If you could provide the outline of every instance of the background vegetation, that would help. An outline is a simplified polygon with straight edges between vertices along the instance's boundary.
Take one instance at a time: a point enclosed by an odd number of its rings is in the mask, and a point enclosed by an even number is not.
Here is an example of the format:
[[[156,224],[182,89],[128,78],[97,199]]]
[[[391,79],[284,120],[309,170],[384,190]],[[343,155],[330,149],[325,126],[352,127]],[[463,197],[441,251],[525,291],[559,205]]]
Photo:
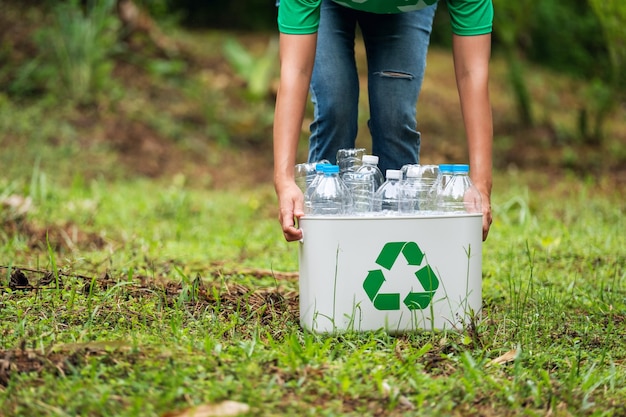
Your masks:
[[[276,202],[271,183],[271,129],[277,70],[274,4],[259,1],[237,2],[146,1],[0,1],[0,325],[0,415],[178,416],[199,415],[479,415],[626,416],[626,259],[624,187],[626,180],[626,110],[624,96],[624,6],[620,0],[509,2],[497,0],[491,87],[495,126],[494,224],[483,249],[483,320],[461,332],[418,332],[392,337],[383,332],[318,335],[303,332],[298,325],[297,246],[284,242],[276,220]],[[423,163],[463,161],[467,158],[449,47],[450,36],[444,3],[439,10],[418,116],[423,137]],[[368,148],[367,103],[363,98],[358,143]],[[307,131],[304,125],[299,159],[305,159]],[[359,43],[356,56],[361,64],[365,53]]]

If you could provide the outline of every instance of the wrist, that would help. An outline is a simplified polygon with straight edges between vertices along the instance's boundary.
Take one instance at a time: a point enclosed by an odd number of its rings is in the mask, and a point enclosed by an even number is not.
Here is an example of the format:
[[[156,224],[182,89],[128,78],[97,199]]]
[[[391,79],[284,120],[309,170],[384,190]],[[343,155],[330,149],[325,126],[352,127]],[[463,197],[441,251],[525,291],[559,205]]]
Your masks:
[[[492,187],[492,179],[491,170],[481,172],[477,170],[471,172],[470,177],[473,184],[482,192],[488,195],[490,195]]]
[[[295,185],[295,177],[292,175],[281,174],[279,175],[274,175],[274,186],[276,190],[280,190],[284,189],[293,185]]]
[[[477,179],[476,181],[472,180],[473,184],[483,197],[484,200],[484,196],[485,197],[490,200],[491,194],[491,188],[492,190],[491,181],[489,180],[483,180]]]

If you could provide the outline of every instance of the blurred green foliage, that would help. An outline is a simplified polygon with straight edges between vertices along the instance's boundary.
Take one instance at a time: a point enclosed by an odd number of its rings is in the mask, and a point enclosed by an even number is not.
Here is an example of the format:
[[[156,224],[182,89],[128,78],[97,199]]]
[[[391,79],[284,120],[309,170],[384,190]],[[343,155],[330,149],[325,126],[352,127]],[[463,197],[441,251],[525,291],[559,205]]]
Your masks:
[[[620,24],[612,25],[592,7],[594,0],[571,0],[567,2],[556,0],[547,0],[540,2],[494,0],[495,17],[494,36],[494,51],[507,50],[514,47],[521,57],[559,71],[586,78],[608,79],[613,73],[611,69],[615,48],[611,47],[612,31],[619,30]],[[159,21],[170,23],[174,21],[186,27],[254,31],[262,30],[276,31],[277,8],[274,0],[249,0],[245,2],[203,2],[192,0],[133,0]],[[98,17],[91,11],[97,7],[108,7],[115,0],[87,1],[47,0],[41,8],[65,8],[64,17],[58,15],[55,25],[58,32],[63,29],[69,36],[71,30],[77,31],[81,21],[76,18],[76,11],[69,10],[79,4],[88,11],[85,21]],[[446,3],[442,1],[438,6],[431,41],[432,45],[449,46],[451,35]],[[106,41],[98,39],[100,45]],[[4,0],[10,3],[17,0]],[[106,34],[101,31],[99,37]]]
[[[224,42],[223,49],[224,55],[237,74],[246,81],[248,97],[254,100],[259,100],[267,97],[270,91],[272,81],[278,72],[278,37],[271,37],[265,50],[262,55],[257,57],[248,50],[239,42],[233,38],[229,38]]]
[[[508,76],[511,87],[516,99],[518,117],[520,124],[531,127],[534,123],[530,96],[524,77],[525,71],[521,48],[517,46],[524,40],[524,35],[528,34],[532,15],[526,12],[533,4],[533,0],[521,0],[517,2],[512,2],[501,0],[494,0],[494,6],[497,10],[494,16],[494,25],[493,32],[495,37],[499,40],[500,48],[509,66]]]
[[[608,32],[619,29],[620,25],[603,24],[602,18],[592,6],[595,0],[572,0],[565,2],[557,0],[548,0],[537,2],[493,0],[495,12],[494,50],[509,47],[512,42],[525,58],[554,69],[583,77],[606,77],[611,65],[609,40],[613,36]],[[170,22],[174,20],[186,27],[254,31],[262,30],[276,31],[277,8],[274,0],[249,0],[245,2],[204,2],[193,0],[133,0],[160,22]],[[438,6],[431,43],[440,46],[450,46],[449,18],[444,0]],[[42,3],[41,8],[57,7],[76,4],[87,5],[87,9],[100,4],[107,5],[111,0],[96,1],[92,0],[49,0]],[[3,0],[3,3],[19,3],[18,0]],[[512,39],[506,40],[506,35]]]
[[[86,104],[96,101],[99,94],[110,87],[113,64],[111,57],[117,43],[117,32],[119,23],[112,13],[116,0],[97,0],[87,1],[83,7],[78,0],[54,3],[48,10],[46,24],[35,32],[34,39],[38,55],[23,63],[16,71],[16,75],[9,86],[9,91],[17,95],[23,95],[35,91],[45,91],[60,100],[69,100],[78,104]]]
[[[617,81],[624,63],[623,54],[615,51],[624,51],[624,23],[626,5],[620,0],[575,0],[563,2],[553,0],[538,2],[527,0],[512,2],[505,0],[494,0],[494,49],[505,57],[509,66],[509,81],[516,99],[519,124],[530,126],[535,124],[532,112],[532,104],[526,83],[527,77],[526,62],[535,62],[544,67],[585,80],[591,80],[590,87],[579,92],[585,104],[579,109],[579,128],[578,135],[583,142],[596,145],[602,141],[604,124],[623,96],[625,84]]]
[[[181,24],[187,27],[238,30],[268,31],[275,30],[277,13],[276,0],[247,0],[243,2],[229,2],[186,0],[136,0],[136,3],[148,9],[153,16],[160,20],[169,18],[173,15],[177,16]]]
[[[581,133],[588,142],[601,142],[604,136],[603,127],[606,121],[618,103],[626,101],[626,73],[623,69],[626,65],[626,17],[626,3],[622,0],[588,0],[601,25],[608,54],[607,74],[599,79],[595,78],[591,88],[587,90],[593,122],[593,127],[591,131],[581,129]]]
[[[579,138],[592,145],[601,142],[604,125],[616,107],[623,103],[626,90],[626,74],[623,70],[626,59],[625,37],[626,3],[620,0],[519,1],[493,0],[495,13],[493,40],[494,54],[500,54],[507,59],[511,91],[516,98],[518,123],[523,126],[534,126],[533,103],[526,84],[529,77],[529,62],[584,80],[590,86],[576,93],[585,103],[579,110]],[[31,41],[36,53],[22,45],[18,48],[9,40],[0,41],[0,60],[7,62],[0,70],[0,87],[14,97],[39,96],[81,104],[114,100],[122,94],[111,74],[115,61],[114,54],[122,48],[120,25],[115,13],[115,0],[48,0],[39,4],[14,0],[2,0],[4,14],[8,6],[15,5],[39,15],[31,19],[37,29]],[[256,32],[261,31],[276,32],[276,5],[274,0],[249,0],[245,2],[201,2],[193,0],[132,0],[145,9],[160,25]],[[244,46],[229,41],[221,47],[223,56],[245,82],[248,98],[261,99],[271,97],[271,80],[275,73],[275,44],[269,44],[264,55],[246,50]],[[431,41],[432,45],[448,47],[452,39],[446,2],[442,1],[438,6]],[[144,65],[153,74],[184,74],[184,63],[168,57]],[[17,19],[6,16],[0,23],[9,23]],[[11,31],[0,27],[0,36]]]
[[[528,17],[528,25],[523,32],[517,34],[517,41],[520,48],[529,59],[557,70],[583,77],[605,76],[608,63],[608,48],[602,33],[601,23],[591,8],[589,3],[593,0],[571,0],[566,2],[555,0],[531,2],[525,13]],[[506,2],[515,5],[519,2]],[[496,4],[504,0],[496,0]]]

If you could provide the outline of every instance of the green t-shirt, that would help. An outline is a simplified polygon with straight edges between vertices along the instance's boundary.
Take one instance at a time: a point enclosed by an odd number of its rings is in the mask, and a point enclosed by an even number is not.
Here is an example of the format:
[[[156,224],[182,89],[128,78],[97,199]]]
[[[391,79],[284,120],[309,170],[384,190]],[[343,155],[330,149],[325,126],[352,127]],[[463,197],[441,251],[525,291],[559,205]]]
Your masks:
[[[451,19],[452,30],[455,34],[465,36],[486,34],[492,32],[493,10],[492,0],[446,0]],[[308,34],[316,32],[319,24],[321,0],[280,0],[278,16],[278,25],[280,32],[290,34]],[[437,2],[437,0],[332,0],[339,4],[357,10],[374,13],[383,14],[407,12],[424,8]]]

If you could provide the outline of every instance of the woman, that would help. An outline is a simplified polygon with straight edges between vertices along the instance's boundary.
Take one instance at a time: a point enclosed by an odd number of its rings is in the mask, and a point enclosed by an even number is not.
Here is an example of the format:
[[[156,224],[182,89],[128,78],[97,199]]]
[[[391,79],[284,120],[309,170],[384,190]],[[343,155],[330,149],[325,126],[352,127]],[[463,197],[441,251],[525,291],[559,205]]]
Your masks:
[[[310,86],[315,107],[315,113],[309,150],[309,160],[328,159],[334,161],[336,149],[353,147],[356,134],[356,107],[358,103],[358,80],[353,62],[354,28],[357,23],[362,31],[368,56],[368,84],[371,112],[368,125],[372,134],[372,153],[381,156],[381,169],[399,168],[405,163],[417,163],[419,148],[419,133],[415,128],[415,105],[421,84],[435,0],[281,0],[278,16],[280,35],[280,65],[281,71],[274,122],[274,183],[279,202],[279,219],[286,241],[300,240],[303,234],[297,227],[297,219],[303,216],[303,196],[294,179],[294,169],[297,147]],[[491,221],[490,199],[492,180],[492,120],[488,89],[489,65],[493,11],[491,0],[446,0],[452,22],[454,67],[468,145],[472,180],[482,195],[483,223],[483,240],[487,237]]]

